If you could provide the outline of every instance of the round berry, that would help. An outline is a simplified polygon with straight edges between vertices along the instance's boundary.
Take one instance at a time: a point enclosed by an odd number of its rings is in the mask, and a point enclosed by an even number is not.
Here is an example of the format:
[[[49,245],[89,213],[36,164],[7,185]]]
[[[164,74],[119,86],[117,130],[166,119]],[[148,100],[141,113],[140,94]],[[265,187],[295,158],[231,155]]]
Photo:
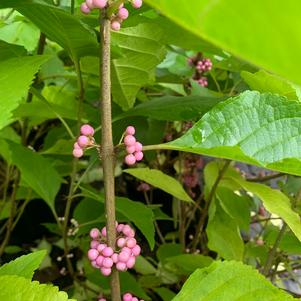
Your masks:
[[[131,249],[137,244],[136,239],[134,238],[129,238],[126,243],[127,247]]]
[[[117,241],[117,246],[120,248],[124,247],[126,243],[126,242],[125,238],[119,238]]]
[[[83,124],[85,125],[82,125],[80,130],[82,135],[89,136],[93,136],[94,134],[94,128],[88,124]],[[89,0],[85,0],[87,1]]]
[[[81,148],[77,142],[75,142],[74,145],[74,149],[81,149]]]
[[[93,261],[91,261],[91,263],[92,267],[97,268],[99,268],[95,260]]]
[[[98,252],[100,252],[100,253],[108,246],[105,244],[99,244],[97,248]]]
[[[128,146],[127,145],[126,150],[128,154],[133,154],[136,150],[135,145],[130,145],[132,146]]]
[[[73,155],[75,158],[79,158],[83,156],[84,153],[82,149],[80,148],[76,148],[74,149],[73,150]]]
[[[132,2],[132,6],[137,9],[141,7],[143,3],[143,1],[141,0],[133,0]]]
[[[128,18],[129,14],[128,10],[125,8],[120,8],[118,12],[118,17],[123,20],[124,20]]]
[[[135,245],[132,250],[132,254],[135,256],[139,256],[141,252],[141,247],[139,245]]]
[[[125,163],[130,166],[135,164],[136,163],[136,159],[134,155],[132,154],[128,154],[125,158]]]
[[[92,240],[90,244],[91,249],[97,249],[99,245],[99,242],[95,240]]]
[[[123,234],[127,236],[128,236],[128,235],[131,231],[132,229],[129,225],[125,225],[122,230]]]
[[[105,298],[102,298],[98,299],[98,301],[106,301],[106,299]]]
[[[109,268],[101,267],[101,273],[105,276],[109,276],[110,275],[112,270],[110,269],[112,268]]]
[[[117,263],[118,261],[118,254],[116,253],[114,253],[111,257],[114,263]]]
[[[114,252],[112,248],[110,247],[105,247],[102,251],[103,256],[108,257],[112,256]]]
[[[81,12],[85,14],[89,14],[91,11],[87,4],[85,2],[81,4],[80,8]]]
[[[120,271],[126,271],[127,267],[126,263],[122,262],[117,262],[116,265],[116,269]]]
[[[134,267],[135,263],[136,260],[134,256],[131,256],[127,262],[126,263],[127,268],[131,269],[132,268]]]
[[[135,145],[135,151],[137,152],[141,152],[143,148],[142,144],[140,142],[136,142]]]
[[[135,137],[132,135],[126,135],[124,139],[124,144],[127,146],[131,146],[135,145],[136,141]]]
[[[123,301],[131,301],[133,297],[132,294],[128,293],[127,293],[123,295]]]
[[[116,229],[117,229],[118,232],[122,232],[123,229],[125,225],[123,224],[119,224]]]
[[[104,258],[102,263],[103,267],[107,268],[111,268],[113,265],[113,260],[111,258],[107,257],[108,258]]]
[[[105,258],[103,256],[99,255],[96,260],[96,264],[99,265],[97,266],[101,268],[103,266],[103,262]]]
[[[83,148],[87,147],[90,141],[91,140],[87,137],[83,135],[81,136],[79,136],[77,142],[80,147]]]
[[[125,129],[127,130],[125,131],[127,135],[134,135],[135,133],[135,127],[133,126],[129,126]]]
[[[116,19],[115,21],[112,21],[111,25],[111,29],[115,31],[119,31],[121,27],[120,21],[119,23]]]
[[[94,8],[93,1],[94,0],[87,0],[85,1],[90,10],[92,10]]]
[[[143,152],[139,151],[141,152],[137,152],[134,154],[136,161],[141,161],[142,160],[144,155],[143,156]]]
[[[119,262],[125,262],[125,263],[129,260],[130,256],[130,253],[123,251],[121,251],[118,257]]]
[[[99,255],[99,252],[95,249],[89,249],[88,254],[89,261],[90,260],[92,261],[96,260]]]
[[[106,237],[107,234],[106,227],[103,227],[101,231],[101,235],[104,237]]]
[[[132,300],[133,301],[139,301],[137,297],[133,297]]]
[[[94,228],[90,230],[90,237],[93,239],[98,239],[100,236],[100,231],[96,228]]]
[[[95,8],[104,9],[102,8],[106,7],[107,3],[107,0],[93,0],[93,4]]]

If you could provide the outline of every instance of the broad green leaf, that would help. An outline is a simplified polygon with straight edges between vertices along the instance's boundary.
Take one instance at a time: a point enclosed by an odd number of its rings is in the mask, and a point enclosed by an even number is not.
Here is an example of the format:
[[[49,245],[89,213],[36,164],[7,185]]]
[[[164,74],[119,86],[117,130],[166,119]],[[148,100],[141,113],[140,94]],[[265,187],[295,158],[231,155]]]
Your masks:
[[[157,146],[157,148],[178,150],[239,161],[278,171],[297,175],[301,175],[301,148],[299,147],[301,140],[301,104],[296,101],[289,101],[285,98],[274,94],[261,94],[257,92],[246,91],[238,96],[227,100],[219,104],[206,114],[187,133],[180,138],[169,143]]]
[[[116,117],[115,119],[118,120],[122,118],[126,118],[132,116],[140,116],[151,117],[152,119],[173,121],[186,120],[190,120],[201,117],[214,106],[221,101],[221,98],[208,97],[192,96],[181,97],[173,96],[163,96],[165,97],[155,98],[149,101],[138,105],[126,112],[121,115]]]
[[[243,257],[244,249],[244,244],[242,239],[240,235],[239,228],[236,220],[229,215],[225,211],[221,206],[219,200],[216,200],[211,206],[209,212],[209,219],[208,224],[206,228],[206,232],[208,237],[208,245],[209,249],[215,251],[223,258],[229,260],[236,260],[241,261]]]
[[[10,276],[0,276],[0,300],[13,301],[74,301],[76,300],[72,299],[68,299],[66,292],[60,292],[57,287],[50,285],[41,284],[37,281],[32,282],[28,279],[21,277],[8,275]]]
[[[273,93],[285,96],[289,99],[295,100],[299,98],[297,94],[296,89],[293,84],[286,80],[263,70],[261,70],[255,73],[251,73],[246,71],[241,71],[241,76],[248,85],[252,90],[256,90],[262,93],[267,92]]]
[[[290,301],[295,299],[288,294],[279,289],[274,286],[253,268],[238,262],[233,261],[227,262],[228,261],[221,262],[217,261],[207,268],[199,269],[192,274],[183,286],[181,291],[172,301],[220,301],[224,300],[239,301],[255,301],[259,300],[270,301]]]
[[[249,1],[233,0],[195,0],[187,2],[186,0],[146,0],[146,2],[158,9],[165,15],[187,30],[221,48],[239,57],[266,69],[274,72],[301,85],[301,76],[299,71],[301,68],[301,61],[299,53],[301,52],[300,33],[300,19],[299,12],[301,8],[301,4],[299,0],[288,0],[284,6],[282,0],[268,0],[264,1],[260,0]],[[290,60],[287,58],[294,58]]]
[[[15,143],[10,141],[6,141],[7,146],[8,145],[13,164],[17,166],[21,173],[22,178],[39,196],[45,200],[52,210],[54,210],[54,203],[55,197],[59,189],[62,180],[60,176],[47,159],[46,159],[39,154],[32,151],[27,148]]]
[[[42,261],[46,255],[46,251],[45,250],[41,250],[27,255],[24,255],[0,267],[0,276],[9,275],[14,275],[26,278],[31,280],[33,276],[34,272],[40,265]]]
[[[157,271],[155,267],[146,259],[142,256],[138,256],[136,259],[135,267],[134,268],[137,273],[144,275],[148,275],[155,274]]]
[[[0,61],[1,61],[15,57],[18,57],[26,55],[27,53],[24,47],[15,45],[14,44],[10,44],[0,40]]]
[[[0,8],[11,7],[15,8],[22,14],[32,21],[42,32],[46,34],[48,38],[56,42],[66,50],[70,54],[73,59],[77,59],[83,56],[90,55],[98,55],[98,45],[95,33],[86,25],[74,16],[58,7],[50,5],[41,0],[2,0],[0,4]]]
[[[50,58],[47,56],[29,56],[27,57],[17,57],[1,61],[0,68],[0,103],[1,107],[0,116],[0,129],[4,127],[12,122],[12,111],[17,108],[20,103],[27,93],[28,89],[32,82],[35,74],[39,69],[41,65]]]
[[[174,298],[176,294],[172,291],[169,289],[165,287],[158,287],[160,288],[155,288],[154,291],[161,297],[163,301],[169,301],[173,299],[171,298]]]
[[[121,50],[122,57],[113,60],[112,65],[112,88],[113,100],[125,110],[126,110],[134,106],[136,96],[141,87],[148,83],[154,76],[155,67],[163,60],[165,53],[165,47],[160,42],[163,33],[160,27],[154,24],[144,23],[134,27],[130,27],[122,29],[118,32],[112,32],[112,43],[118,45]]]
[[[194,202],[190,197],[185,191],[182,185],[175,179],[167,175],[160,171],[155,169],[143,168],[137,168],[133,169],[127,169],[123,171],[129,174],[162,190],[183,201],[190,202]]]
[[[159,261],[164,262],[169,258],[172,257],[177,256],[182,254],[182,247],[180,244],[172,243],[164,243],[166,244],[161,244],[158,249],[156,254]]]

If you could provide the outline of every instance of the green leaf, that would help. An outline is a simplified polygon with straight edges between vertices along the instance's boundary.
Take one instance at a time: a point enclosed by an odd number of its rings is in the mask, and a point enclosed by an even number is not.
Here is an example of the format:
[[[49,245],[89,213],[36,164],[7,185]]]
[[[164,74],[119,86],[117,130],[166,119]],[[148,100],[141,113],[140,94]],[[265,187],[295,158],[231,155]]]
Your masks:
[[[40,155],[18,144],[14,143],[10,141],[6,141],[10,151],[11,155],[12,161],[18,168],[21,172],[22,179],[42,198],[45,200],[52,210],[54,210],[54,203],[55,197],[58,192],[62,180],[60,176],[50,163],[50,162]]]
[[[163,33],[159,26],[154,24],[144,23],[134,27],[125,28],[117,32],[112,32],[112,43],[117,45],[121,48],[122,58],[114,59],[112,63],[112,88],[113,100],[125,110],[131,108],[134,104],[136,96],[141,87],[148,83],[154,75],[155,67],[163,60],[165,53],[165,47],[160,42]]]
[[[217,105],[210,111],[198,122],[185,135],[178,139],[167,144],[157,146],[158,148],[179,150],[189,152],[240,161],[247,163],[274,170],[297,175],[301,175],[301,149],[299,146],[301,139],[301,105],[299,102],[289,101],[285,98],[274,94],[261,94],[257,92],[246,91],[238,96],[230,99]]]
[[[40,284],[36,281],[31,282],[31,281],[25,278],[17,276],[0,276],[0,300],[13,301],[69,301],[76,301],[73,299],[68,299],[66,292],[59,292],[58,288],[51,285]]]
[[[227,300],[236,301],[240,300],[247,301],[255,301],[259,300],[270,301],[286,301],[295,300],[294,298],[274,286],[253,268],[239,262],[231,261],[229,262],[226,261],[222,262],[215,262],[207,268],[197,270],[191,275],[182,288],[181,292],[172,301],[216,301]]]
[[[137,273],[144,275],[148,275],[155,274],[157,271],[155,267],[146,259],[142,256],[138,256],[136,259],[135,267],[134,268]]]
[[[0,40],[0,61],[6,60],[14,57],[18,57],[26,55],[27,53],[24,47],[15,45],[14,44],[10,44]]]
[[[0,276],[9,275],[14,275],[26,278],[31,280],[33,276],[35,270],[39,267],[43,260],[46,255],[46,251],[45,250],[41,250],[30,254],[19,257],[13,261],[10,262],[0,267]]]
[[[66,50],[70,54],[73,59],[77,59],[83,56],[92,55],[98,55],[98,45],[95,33],[86,25],[77,18],[58,7],[50,5],[40,0],[2,0],[0,4],[0,8],[11,7],[15,8],[22,14],[32,21],[48,38],[56,42]]]
[[[133,169],[127,169],[122,172],[127,173],[160,189],[183,201],[190,202],[194,202],[190,197],[185,191],[182,185],[175,179],[167,175],[160,171],[155,169],[143,168],[137,168]]]
[[[209,212],[209,219],[208,224],[206,228],[206,232],[208,237],[208,246],[210,250],[216,251],[219,255],[225,259],[230,260],[236,260],[241,261],[243,258],[244,248],[244,244],[240,234],[238,225],[235,219],[228,215],[221,206],[219,200],[216,200],[211,206]]]
[[[284,7],[281,0],[271,1],[273,0],[266,1],[256,0],[247,2],[239,0],[210,0],[196,1],[176,0],[172,1],[168,0],[146,0],[146,2],[158,9],[165,15],[187,30],[221,48],[239,57],[266,69],[272,71],[297,83],[301,84],[301,76],[299,71],[301,68],[301,61],[299,54],[301,50],[300,37],[299,14],[301,7],[300,1],[296,0],[290,0]],[[290,60],[287,58],[295,58]]]
[[[118,120],[122,118],[126,118],[132,116],[142,116],[149,117],[153,119],[162,120],[174,121],[185,120],[190,120],[201,117],[209,110],[222,100],[220,98],[208,97],[192,96],[182,97],[172,96],[165,96],[163,97],[155,98],[147,102],[138,105],[126,112],[119,116],[114,118]]]
[[[174,298],[176,294],[172,291],[171,290],[164,287],[159,287],[161,288],[155,288],[154,291],[161,297],[163,301],[169,301],[173,299],[171,298]]]
[[[285,96],[289,99],[295,100],[299,98],[298,97],[295,86],[290,82],[270,73],[263,70],[261,70],[255,73],[251,73],[246,71],[241,71],[241,76],[248,85],[252,90],[256,90],[262,93],[267,92],[273,93]]]
[[[17,57],[1,61],[0,68],[0,102],[1,106],[0,117],[0,129],[4,127],[12,122],[12,111],[17,108],[20,103],[27,93],[28,89],[32,82],[35,74],[39,69],[41,65],[50,58],[47,56],[29,56],[27,57]]]

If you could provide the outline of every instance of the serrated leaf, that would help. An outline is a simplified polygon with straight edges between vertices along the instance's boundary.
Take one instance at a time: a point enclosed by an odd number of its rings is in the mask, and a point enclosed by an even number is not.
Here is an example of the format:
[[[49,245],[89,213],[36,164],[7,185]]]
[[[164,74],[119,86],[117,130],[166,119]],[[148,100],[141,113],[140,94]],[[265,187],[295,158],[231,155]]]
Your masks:
[[[148,83],[154,74],[155,67],[163,60],[165,53],[165,47],[160,43],[163,33],[159,26],[147,23],[143,23],[135,27],[124,28],[118,32],[112,32],[112,43],[118,45],[121,50],[122,57],[113,60],[112,65],[112,88],[113,100],[125,110],[131,108],[134,104],[136,96],[141,87]]]
[[[40,265],[46,255],[46,250],[40,250],[42,251],[37,251],[33,253],[19,257],[16,259],[0,267],[0,276],[9,275],[14,275],[26,278],[31,280],[33,276],[34,272]]]
[[[275,287],[252,267],[243,264],[239,262],[231,261],[229,262],[226,261],[222,262],[215,262],[207,268],[199,269],[192,274],[186,282],[177,296],[171,300],[176,301],[219,301],[223,300],[240,301],[255,301],[259,300],[270,301],[290,301],[295,299],[288,294]]]
[[[31,282],[31,281],[25,278],[17,276],[0,276],[0,300],[13,301],[67,301],[77,301],[73,299],[68,299],[68,295],[64,292],[60,292],[57,287],[50,285],[41,284],[36,281]]]
[[[32,82],[35,74],[43,63],[49,59],[49,56],[29,56],[27,57],[17,57],[8,59],[1,62],[0,67],[0,102],[1,106],[0,117],[0,129],[4,127],[12,122],[12,111],[18,107],[22,100],[26,96],[28,89]]]
[[[41,0],[2,0],[0,4],[0,8],[12,7],[18,10],[22,14],[32,21],[48,38],[56,42],[66,50],[70,54],[73,59],[77,59],[83,56],[92,55],[98,55],[98,45],[95,33],[86,25],[77,18],[69,13],[56,6],[52,6]]]
[[[145,1],[159,10],[159,11],[190,32],[239,57],[266,69],[274,72],[291,80],[301,84],[301,76],[299,71],[301,68],[301,60],[299,54],[301,52],[300,33],[301,33],[299,23],[300,19],[299,12],[301,8],[301,4],[299,0],[290,0],[284,7],[281,0],[270,0],[266,1],[256,0],[252,1],[230,0],[205,0],[199,1],[173,0],[147,0]],[[289,61],[288,58],[295,58]]]
[[[126,118],[130,116],[142,116],[149,117],[153,119],[162,120],[174,121],[185,120],[190,120],[201,117],[209,110],[222,100],[220,98],[211,97],[189,96],[185,97],[169,96],[165,96],[163,97],[155,98],[151,100],[144,103],[138,105],[114,119],[119,119]]]
[[[155,169],[143,168],[137,168],[133,169],[127,169],[122,172],[127,173],[160,189],[183,201],[190,202],[194,202],[191,198],[185,191],[182,185],[175,179],[167,175],[160,171]]]
[[[230,99],[217,105],[210,111],[185,134],[180,138],[167,144],[160,145],[158,148],[178,150],[244,162],[266,168],[274,170],[297,175],[301,175],[301,149],[299,145],[301,141],[301,104],[296,101],[289,101],[285,98],[277,95],[267,93],[263,94],[253,91],[246,91],[238,96]]]

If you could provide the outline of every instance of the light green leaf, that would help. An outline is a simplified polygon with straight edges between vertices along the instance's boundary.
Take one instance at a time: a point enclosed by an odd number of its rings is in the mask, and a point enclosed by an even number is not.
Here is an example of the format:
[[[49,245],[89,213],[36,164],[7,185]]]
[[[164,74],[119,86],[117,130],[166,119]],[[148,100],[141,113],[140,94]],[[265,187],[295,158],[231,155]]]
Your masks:
[[[117,32],[112,32],[112,43],[117,45],[121,48],[122,58],[114,59],[112,63],[112,88],[113,100],[125,110],[131,108],[134,104],[136,96],[141,87],[148,83],[154,76],[155,67],[163,60],[165,53],[165,47],[160,42],[163,33],[159,26],[148,23],[144,23],[134,27],[125,28]]]
[[[175,179],[171,177],[158,170],[154,169],[144,168],[137,168],[133,169],[127,169],[123,172],[130,174],[135,177],[152,185],[153,186],[158,188],[172,195],[180,200],[188,202],[194,202],[190,197],[185,191],[182,185]]]
[[[146,2],[158,9],[165,15],[187,30],[223,49],[239,57],[266,69],[272,71],[297,83],[301,84],[301,76],[299,71],[301,68],[301,60],[299,55],[301,51],[300,34],[301,33],[299,23],[300,19],[299,12],[301,8],[301,4],[299,0],[288,0],[284,6],[282,0],[268,0],[264,1],[260,0],[247,1],[235,0],[204,0],[200,1],[196,0],[192,1],[182,0],[146,0]]]
[[[274,170],[297,175],[301,175],[301,104],[296,101],[289,101],[285,98],[274,94],[261,94],[257,92],[246,91],[238,96],[221,103],[216,106],[210,111],[183,136],[175,141],[157,146],[157,148],[166,149],[171,149],[189,152],[240,161],[266,168]]]
[[[58,288],[51,285],[40,284],[36,281],[31,282],[31,281],[25,278],[17,276],[0,276],[0,300],[13,301],[69,301],[77,301],[73,299],[68,299],[66,292],[59,292]]]
[[[256,90],[262,93],[267,92],[273,93],[285,96],[289,99],[296,100],[298,99],[296,89],[292,83],[277,76],[267,72],[263,70],[261,70],[255,73],[251,73],[246,71],[241,71],[241,76],[248,85],[252,90]]]
[[[163,97],[155,98],[147,102],[138,105],[126,112],[121,115],[116,117],[117,120],[131,116],[140,116],[151,117],[152,119],[173,121],[186,120],[190,120],[201,117],[209,110],[222,100],[221,98],[210,97],[190,96],[185,97],[169,96],[165,96]]]
[[[1,107],[0,116],[0,129],[4,127],[12,122],[12,111],[17,108],[20,103],[27,93],[28,89],[32,82],[35,74],[39,69],[41,65],[50,58],[47,56],[29,56],[27,57],[17,57],[1,61],[0,68],[0,103]]]
[[[40,265],[46,255],[46,251],[45,250],[41,250],[30,254],[19,257],[13,261],[10,262],[0,267],[0,276],[9,275],[14,275],[26,278],[31,280],[33,276],[34,272]]]
[[[243,264],[239,262],[231,261],[229,262],[226,261],[222,262],[215,262],[207,268],[199,269],[192,274],[183,286],[181,291],[172,301],[219,301],[223,300],[240,301],[255,301],[259,300],[270,301],[290,301],[295,299],[288,294],[275,287],[252,267]]]
[[[56,42],[66,50],[70,54],[73,59],[77,59],[83,56],[90,55],[98,55],[98,45],[95,33],[86,25],[74,16],[56,6],[52,6],[41,0],[2,0],[0,4],[0,8],[11,7],[15,8],[22,14],[28,18],[50,39]]]
[[[136,259],[136,263],[134,268],[137,273],[144,275],[149,275],[154,274],[158,271],[156,269],[147,259],[142,256],[138,256]]]

